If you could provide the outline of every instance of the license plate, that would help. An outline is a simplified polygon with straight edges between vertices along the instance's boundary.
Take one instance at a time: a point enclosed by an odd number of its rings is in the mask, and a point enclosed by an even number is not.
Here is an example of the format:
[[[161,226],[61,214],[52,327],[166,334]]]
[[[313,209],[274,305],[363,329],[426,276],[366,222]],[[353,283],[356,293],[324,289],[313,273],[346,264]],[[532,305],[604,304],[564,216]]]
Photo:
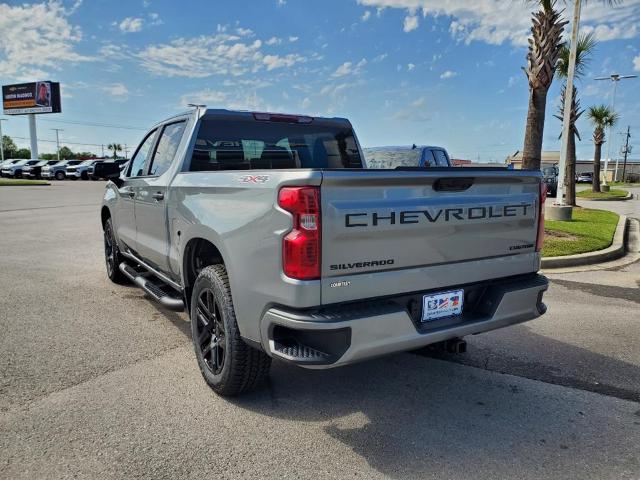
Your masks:
[[[425,322],[445,317],[461,315],[462,311],[464,291],[462,289],[442,292],[423,296],[423,306],[422,321]]]

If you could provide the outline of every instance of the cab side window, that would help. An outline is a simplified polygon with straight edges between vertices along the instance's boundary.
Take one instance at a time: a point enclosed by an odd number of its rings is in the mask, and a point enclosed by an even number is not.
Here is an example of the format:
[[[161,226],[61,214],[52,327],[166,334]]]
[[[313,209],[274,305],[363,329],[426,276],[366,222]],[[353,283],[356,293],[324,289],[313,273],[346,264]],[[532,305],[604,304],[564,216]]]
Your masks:
[[[144,166],[153,146],[156,134],[156,130],[152,130],[139,147],[132,160],[128,175],[128,177],[133,177],[144,176]]]
[[[185,121],[178,122],[169,124],[164,127],[149,169],[149,175],[156,176],[162,175],[170,166],[173,161],[182,137],[185,129],[186,123]]]

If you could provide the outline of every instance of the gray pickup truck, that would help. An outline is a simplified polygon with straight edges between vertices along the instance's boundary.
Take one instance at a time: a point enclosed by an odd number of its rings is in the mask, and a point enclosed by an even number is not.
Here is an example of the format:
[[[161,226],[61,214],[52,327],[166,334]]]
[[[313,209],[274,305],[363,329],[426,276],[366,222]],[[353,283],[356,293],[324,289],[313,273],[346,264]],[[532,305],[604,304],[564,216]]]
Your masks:
[[[539,171],[476,168],[402,167],[391,170],[363,168],[362,151],[347,119],[229,111],[200,108],[157,124],[145,136],[123,173],[116,164],[103,170],[108,181],[101,212],[107,273],[112,282],[132,282],[169,310],[188,310],[197,363],[207,384],[219,394],[234,395],[254,388],[267,376],[272,356],[308,368],[328,368],[437,343],[460,345],[462,337],[516,324],[538,317],[547,309],[541,298],[549,283],[539,271],[545,191]]]

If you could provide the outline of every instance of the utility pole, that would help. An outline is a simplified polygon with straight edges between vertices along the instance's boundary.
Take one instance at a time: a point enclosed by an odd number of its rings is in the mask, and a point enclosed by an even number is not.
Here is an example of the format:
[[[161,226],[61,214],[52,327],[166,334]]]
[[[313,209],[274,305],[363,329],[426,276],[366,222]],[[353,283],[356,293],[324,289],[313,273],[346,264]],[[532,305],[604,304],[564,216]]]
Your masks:
[[[630,152],[629,141],[630,136],[631,138],[630,131],[630,126],[628,126],[626,134],[625,133],[626,139],[625,144],[623,152],[624,156],[623,169],[622,178],[622,182],[626,181],[625,180],[626,171],[627,159],[628,153]]]
[[[105,158],[104,148],[104,144],[101,145],[102,149],[102,158]]]
[[[615,100],[617,87],[617,83],[622,79],[637,78],[637,75],[628,75],[612,74],[608,77],[599,77],[594,80],[609,80],[613,83],[613,87],[611,103],[611,109],[615,114]],[[607,183],[607,176],[608,164],[610,157],[612,139],[611,136],[611,125],[609,125],[608,130],[607,154],[605,158],[604,172],[603,177],[603,185],[606,191]],[[617,176],[617,162],[616,167],[615,175]]]
[[[57,160],[60,161],[60,155],[59,136],[59,132],[64,130],[57,128],[53,128],[50,130],[54,130],[56,132],[56,136],[57,154]]]
[[[5,158],[4,157],[3,135],[2,134],[2,122],[4,121],[8,121],[8,119],[0,119],[0,162],[4,162]]]

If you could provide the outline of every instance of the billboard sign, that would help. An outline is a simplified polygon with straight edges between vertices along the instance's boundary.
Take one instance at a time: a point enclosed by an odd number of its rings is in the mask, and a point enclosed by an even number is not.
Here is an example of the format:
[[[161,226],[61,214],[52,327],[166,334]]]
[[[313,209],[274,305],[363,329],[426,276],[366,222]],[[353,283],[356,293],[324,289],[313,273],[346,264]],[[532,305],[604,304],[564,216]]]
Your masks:
[[[9,115],[33,114],[50,113],[61,113],[60,90],[59,82],[43,81],[26,83],[2,86],[2,97],[4,114]]]

